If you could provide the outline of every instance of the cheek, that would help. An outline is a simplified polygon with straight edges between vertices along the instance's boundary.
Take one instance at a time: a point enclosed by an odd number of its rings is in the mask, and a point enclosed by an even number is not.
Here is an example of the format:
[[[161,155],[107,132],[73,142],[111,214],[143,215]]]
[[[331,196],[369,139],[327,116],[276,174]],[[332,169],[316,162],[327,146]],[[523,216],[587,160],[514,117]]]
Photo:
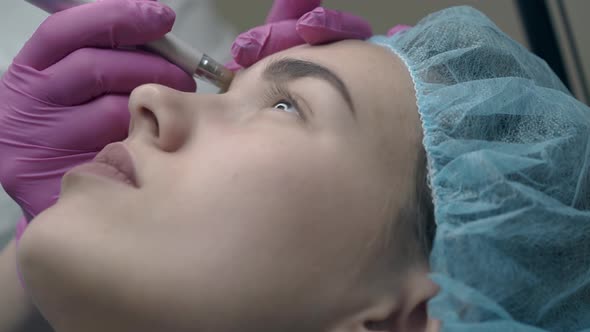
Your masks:
[[[338,288],[333,279],[336,274],[345,283],[353,260],[368,241],[366,234],[369,225],[359,226],[368,216],[361,170],[352,167],[336,143],[305,138],[296,139],[277,134],[269,137],[284,137],[270,140],[265,136],[242,137],[239,141],[223,138],[214,139],[215,144],[199,149],[199,158],[179,183],[178,200],[174,212],[179,218],[170,219],[176,234],[175,252],[196,253],[185,261],[193,261],[200,271],[207,271],[217,275],[218,286],[240,293],[240,298],[265,297],[273,298],[273,305],[288,305],[302,296],[300,289],[326,294]],[[229,268],[239,272],[239,278],[224,278],[218,277],[233,275]],[[334,288],[318,290],[313,288],[330,283]],[[195,274],[190,279],[199,279],[201,275]]]
[[[205,199],[211,205],[221,207],[217,203],[224,204],[223,210],[237,210],[246,209],[261,215],[262,210],[271,211],[279,209],[284,216],[302,211],[296,207],[308,200],[312,200],[322,194],[316,187],[325,188],[321,183],[332,182],[337,175],[332,172],[332,164],[338,164],[337,157],[329,155],[329,150],[317,145],[309,138],[284,135],[257,135],[212,139],[215,144],[202,144],[198,149],[198,153],[186,157],[192,159],[183,164],[192,166],[182,172],[185,174],[180,185],[186,196],[197,196]],[[210,211],[212,206],[203,207]]]
[[[183,165],[191,165],[181,172],[176,185],[170,187],[169,197],[174,197],[174,213],[179,217],[171,223],[179,223],[175,228],[184,229],[183,234],[207,233],[208,238],[223,239],[228,252],[259,251],[261,246],[275,258],[278,252],[289,255],[295,252],[308,259],[306,252],[315,257],[322,252],[329,256],[355,247],[355,243],[364,241],[358,222],[368,217],[372,202],[373,188],[364,175],[367,171],[361,165],[350,162],[351,152],[345,153],[337,141],[329,139],[320,140],[311,136],[283,135],[276,133],[264,135],[243,136],[239,138],[217,137],[211,140],[214,144],[204,144],[199,147],[198,154],[189,155]],[[325,240],[338,237],[341,241]]]

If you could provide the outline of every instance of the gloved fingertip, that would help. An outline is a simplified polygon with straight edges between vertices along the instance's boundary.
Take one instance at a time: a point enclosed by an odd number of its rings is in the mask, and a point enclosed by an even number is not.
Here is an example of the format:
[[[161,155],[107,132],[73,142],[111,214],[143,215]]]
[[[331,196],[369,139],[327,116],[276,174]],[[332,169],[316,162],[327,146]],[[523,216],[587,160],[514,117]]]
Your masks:
[[[389,37],[394,35],[399,32],[404,31],[412,27],[412,26],[400,24],[399,24],[388,30],[387,35]]]
[[[157,2],[147,2],[142,5],[145,6],[149,8],[149,9],[158,20],[166,26],[172,27],[176,18],[176,14],[172,8],[167,5],[163,3]]]
[[[228,69],[233,72],[239,71],[239,70],[243,69],[243,67],[237,63],[236,64],[235,60],[230,60],[232,61],[227,62],[224,66]]]
[[[365,20],[360,17],[344,12],[328,9],[321,7],[317,8],[305,14],[297,21],[296,30],[299,35],[309,44],[314,45],[349,39],[364,39],[369,38],[372,34],[372,30],[370,24]]]
[[[179,88],[176,88],[179,90],[185,92],[193,93],[197,91],[197,83],[192,77],[188,77],[187,79],[181,82],[179,82]]]
[[[327,12],[324,7],[317,7],[314,9],[306,13],[299,18],[297,25],[318,26],[322,25],[322,26],[326,24],[326,20]]]
[[[172,24],[172,26],[175,20],[176,16],[175,12],[171,9],[171,8],[164,4],[163,11],[164,9],[165,16],[165,20],[168,24]]]
[[[231,53],[232,57],[236,63],[240,65],[245,67],[249,66],[254,63],[252,54],[256,53],[255,46],[257,45],[253,44],[251,40],[238,37],[234,42],[231,47]]]
[[[275,0],[265,22],[267,23],[275,23],[280,21],[287,20],[297,19],[303,14],[308,12],[317,7],[321,4],[321,0],[295,0],[297,1],[289,0]]]
[[[231,53],[232,57],[236,63],[244,67],[247,67],[255,63],[259,58],[260,53],[268,36],[270,27],[268,26],[259,26],[239,35],[231,46]]]

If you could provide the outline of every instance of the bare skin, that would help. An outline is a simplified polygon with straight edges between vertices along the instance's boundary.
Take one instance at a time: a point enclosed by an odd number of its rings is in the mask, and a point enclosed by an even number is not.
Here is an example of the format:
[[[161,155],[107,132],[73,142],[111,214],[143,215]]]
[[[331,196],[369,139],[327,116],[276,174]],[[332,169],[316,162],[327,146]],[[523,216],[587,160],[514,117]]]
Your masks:
[[[0,252],[0,292],[2,295],[0,302],[0,331],[7,332],[52,332],[53,330],[36,308],[30,297],[22,287],[17,279],[16,260],[16,240],[12,239]]]
[[[128,104],[132,115],[130,135],[124,142],[134,157],[141,188],[135,188],[101,177],[71,171],[63,179],[60,200],[33,220],[20,242],[18,257],[25,281],[41,312],[58,332],[89,331],[335,331],[369,331],[366,322],[380,322],[383,330],[425,331],[436,326],[425,314],[425,302],[438,291],[427,276],[428,266],[421,264],[400,274],[399,283],[382,281],[370,258],[382,228],[405,202],[414,185],[413,171],[422,134],[411,79],[401,60],[386,49],[360,41],[345,41],[319,47],[301,46],[270,56],[239,75],[226,94],[204,95],[185,93],[152,84],[136,87]],[[282,95],[269,95],[279,78],[293,76],[281,71],[263,74],[270,66],[288,58],[322,65],[340,77],[349,91],[351,106],[335,85],[315,75],[281,82],[296,101]]]

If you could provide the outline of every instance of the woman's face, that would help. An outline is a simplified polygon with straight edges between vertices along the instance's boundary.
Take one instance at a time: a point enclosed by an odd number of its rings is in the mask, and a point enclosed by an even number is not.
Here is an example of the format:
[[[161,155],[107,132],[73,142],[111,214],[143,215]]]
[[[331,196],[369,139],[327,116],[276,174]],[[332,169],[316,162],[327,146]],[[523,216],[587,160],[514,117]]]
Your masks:
[[[323,329],[368,303],[370,285],[363,284],[364,269],[383,226],[404,202],[414,186],[412,174],[421,133],[411,80],[401,62],[388,50],[360,41],[346,41],[320,47],[301,46],[268,57],[238,75],[227,93],[215,95],[186,93],[153,84],[136,87],[130,98],[131,125],[129,137],[123,142],[133,156],[140,187],[136,188],[96,175],[73,171],[63,178],[60,200],[34,220],[19,244],[20,267],[35,303],[58,331],[298,331]]]

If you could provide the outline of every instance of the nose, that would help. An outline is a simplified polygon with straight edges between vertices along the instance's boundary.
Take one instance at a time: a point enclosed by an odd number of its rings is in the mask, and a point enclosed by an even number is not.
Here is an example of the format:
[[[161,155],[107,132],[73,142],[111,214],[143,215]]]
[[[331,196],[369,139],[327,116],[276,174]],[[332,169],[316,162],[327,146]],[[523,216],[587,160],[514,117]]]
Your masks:
[[[129,110],[131,114],[129,133],[129,137],[141,136],[153,141],[159,148],[167,152],[171,152],[179,149],[186,143],[187,139],[190,135],[194,121],[195,111],[189,105],[190,103],[188,99],[193,98],[194,93],[188,93],[176,90],[157,84],[146,84],[138,87],[133,90],[130,96],[129,103]]]

